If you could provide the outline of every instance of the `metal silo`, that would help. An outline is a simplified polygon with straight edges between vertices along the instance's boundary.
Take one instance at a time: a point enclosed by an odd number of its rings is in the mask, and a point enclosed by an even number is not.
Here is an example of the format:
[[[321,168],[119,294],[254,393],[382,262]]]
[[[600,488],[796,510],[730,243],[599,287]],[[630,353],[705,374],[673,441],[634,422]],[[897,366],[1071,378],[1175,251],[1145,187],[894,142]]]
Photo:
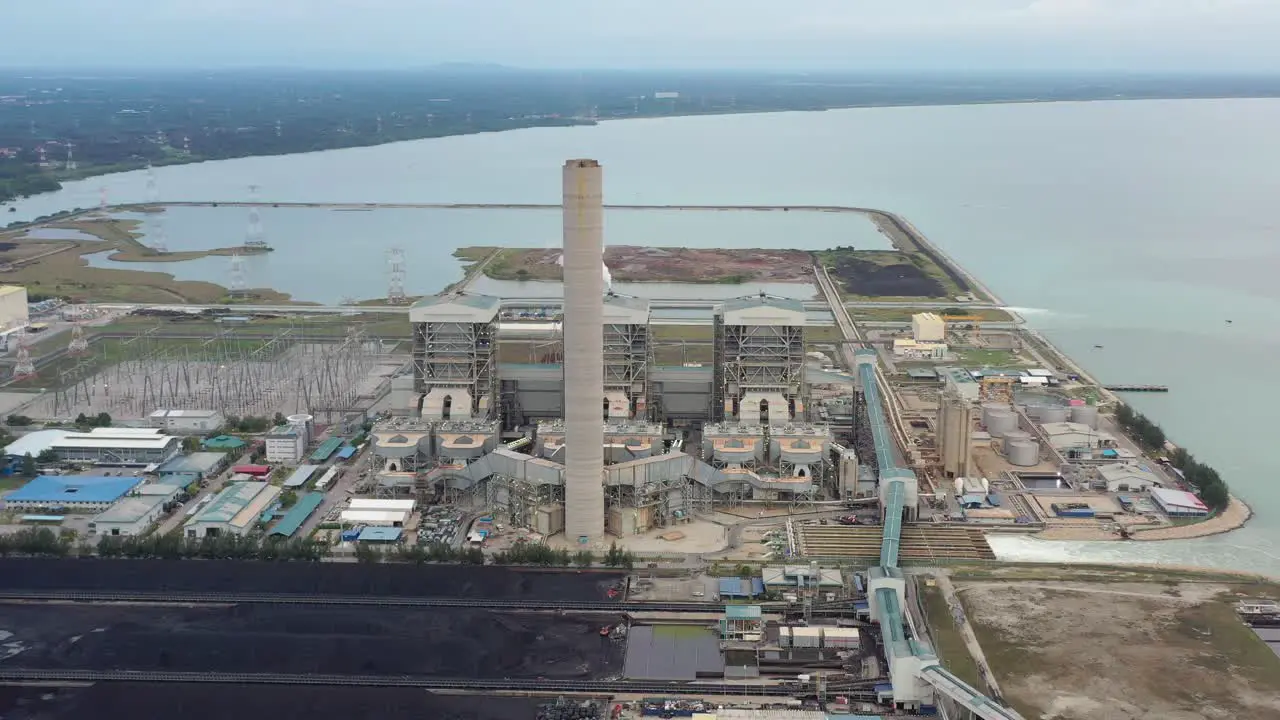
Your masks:
[[[1071,422],[1080,423],[1092,428],[1096,429],[1098,425],[1098,410],[1097,406],[1083,405],[1071,407],[1070,414]]]
[[[1027,441],[1032,439],[1032,435],[1025,431],[1015,429],[1015,430],[1006,431],[1002,436],[1002,446],[1005,450],[1006,454],[1011,443],[1022,441]]]
[[[1008,412],[1010,408],[1006,405],[998,403],[989,403],[982,406],[981,422],[984,427],[990,426],[991,413]]]
[[[1068,417],[1068,412],[1066,407],[1056,405],[1054,406],[1046,406],[1040,416],[1040,422],[1045,423],[1057,423],[1066,422]]]
[[[1007,456],[1009,463],[1015,466],[1026,467],[1034,466],[1039,463],[1039,443],[1033,440],[1019,440],[1007,444]]]
[[[1004,409],[997,409],[989,412],[987,416],[987,421],[986,425],[988,433],[993,437],[1001,437],[1007,432],[1017,430],[1018,424],[1018,419],[1012,410]]]

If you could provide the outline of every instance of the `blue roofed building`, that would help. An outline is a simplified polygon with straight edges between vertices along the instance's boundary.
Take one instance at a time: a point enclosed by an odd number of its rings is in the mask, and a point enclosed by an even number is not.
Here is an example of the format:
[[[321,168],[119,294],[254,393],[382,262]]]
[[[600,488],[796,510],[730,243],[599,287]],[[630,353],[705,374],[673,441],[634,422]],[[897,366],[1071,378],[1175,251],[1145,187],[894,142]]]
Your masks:
[[[3,499],[6,507],[21,509],[50,508],[60,507],[87,512],[102,512],[143,482],[142,478],[134,476],[117,477],[69,476],[38,476]]]
[[[764,595],[764,584],[762,578],[744,578],[729,577],[718,579],[718,591],[721,598],[749,598]]]

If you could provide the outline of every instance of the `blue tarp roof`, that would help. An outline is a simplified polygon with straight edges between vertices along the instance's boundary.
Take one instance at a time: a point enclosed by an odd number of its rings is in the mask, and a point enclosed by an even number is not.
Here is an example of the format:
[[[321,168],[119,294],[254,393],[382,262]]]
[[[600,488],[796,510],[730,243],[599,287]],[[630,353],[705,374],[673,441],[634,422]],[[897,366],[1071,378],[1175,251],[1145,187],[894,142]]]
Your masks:
[[[741,578],[719,578],[719,593],[721,597],[754,597],[764,594],[764,586],[762,578],[752,578],[745,580]]]
[[[294,505],[276,525],[271,531],[271,534],[291,537],[300,527],[315,511],[323,501],[324,493],[318,492],[311,492],[300,497]]]
[[[6,502],[21,502],[57,504],[70,502],[107,503],[113,502],[142,482],[142,478],[135,476],[115,477],[61,476],[38,476],[31,481],[5,498]]]
[[[402,532],[402,528],[382,527],[365,527],[360,533],[357,539],[360,541],[380,541],[389,542],[398,540]]]
[[[349,459],[356,453],[356,448],[352,446],[347,446],[338,451],[337,456],[338,458],[344,460]]]

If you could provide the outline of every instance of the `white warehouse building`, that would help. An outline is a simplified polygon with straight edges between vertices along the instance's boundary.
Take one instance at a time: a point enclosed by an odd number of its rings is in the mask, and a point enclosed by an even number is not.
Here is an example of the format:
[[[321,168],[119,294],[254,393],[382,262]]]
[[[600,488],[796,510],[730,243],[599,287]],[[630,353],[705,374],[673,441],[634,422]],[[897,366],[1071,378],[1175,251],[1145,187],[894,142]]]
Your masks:
[[[946,329],[946,323],[940,316],[934,313],[919,313],[912,316],[912,339],[919,343],[939,343],[945,341]]]
[[[0,287],[0,331],[23,327],[29,324],[28,294],[25,287],[19,286],[5,285]]]
[[[95,428],[86,433],[67,433],[52,442],[49,446],[61,460],[73,462],[87,462],[102,465],[141,465],[160,464],[177,454],[182,443],[178,437],[162,434],[158,428],[109,428]]]
[[[257,520],[280,494],[281,489],[264,482],[234,482],[225,488],[184,525],[184,535],[189,538],[213,537],[225,534],[244,535],[252,530]]]
[[[184,433],[189,434],[210,432],[219,428],[225,424],[225,418],[222,414],[212,410],[196,410],[160,409],[151,413],[149,417],[149,423],[152,427],[175,433]]]

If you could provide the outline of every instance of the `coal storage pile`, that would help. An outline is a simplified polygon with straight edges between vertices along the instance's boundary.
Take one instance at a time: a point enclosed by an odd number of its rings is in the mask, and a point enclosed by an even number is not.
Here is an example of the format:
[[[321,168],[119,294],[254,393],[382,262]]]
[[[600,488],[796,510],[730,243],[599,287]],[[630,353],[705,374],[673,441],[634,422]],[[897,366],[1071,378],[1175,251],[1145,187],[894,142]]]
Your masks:
[[[194,560],[147,560],[0,558],[0,590],[37,590],[137,592],[221,592],[400,597],[518,599],[531,601],[606,600],[608,589],[624,576],[619,572],[570,572],[519,568],[448,565],[371,564]]]
[[[25,649],[0,665],[68,669],[120,669],[161,671],[360,675],[403,675],[456,678],[537,678],[594,679],[621,671],[623,645],[599,634],[600,618],[568,614],[499,612],[462,608],[411,609],[257,605],[187,607],[49,606],[0,606],[0,630],[8,631]]]
[[[252,685],[100,683],[88,688],[57,690],[42,688],[26,694],[20,703],[0,707],[6,720],[117,720],[121,718],[180,718],[184,720],[223,720],[242,717],[269,718],[273,720],[352,720],[358,718],[376,718],[380,720],[532,720],[538,711],[538,702],[532,699],[495,696],[478,697],[439,694],[404,688],[350,688],[311,686],[304,688]]]

